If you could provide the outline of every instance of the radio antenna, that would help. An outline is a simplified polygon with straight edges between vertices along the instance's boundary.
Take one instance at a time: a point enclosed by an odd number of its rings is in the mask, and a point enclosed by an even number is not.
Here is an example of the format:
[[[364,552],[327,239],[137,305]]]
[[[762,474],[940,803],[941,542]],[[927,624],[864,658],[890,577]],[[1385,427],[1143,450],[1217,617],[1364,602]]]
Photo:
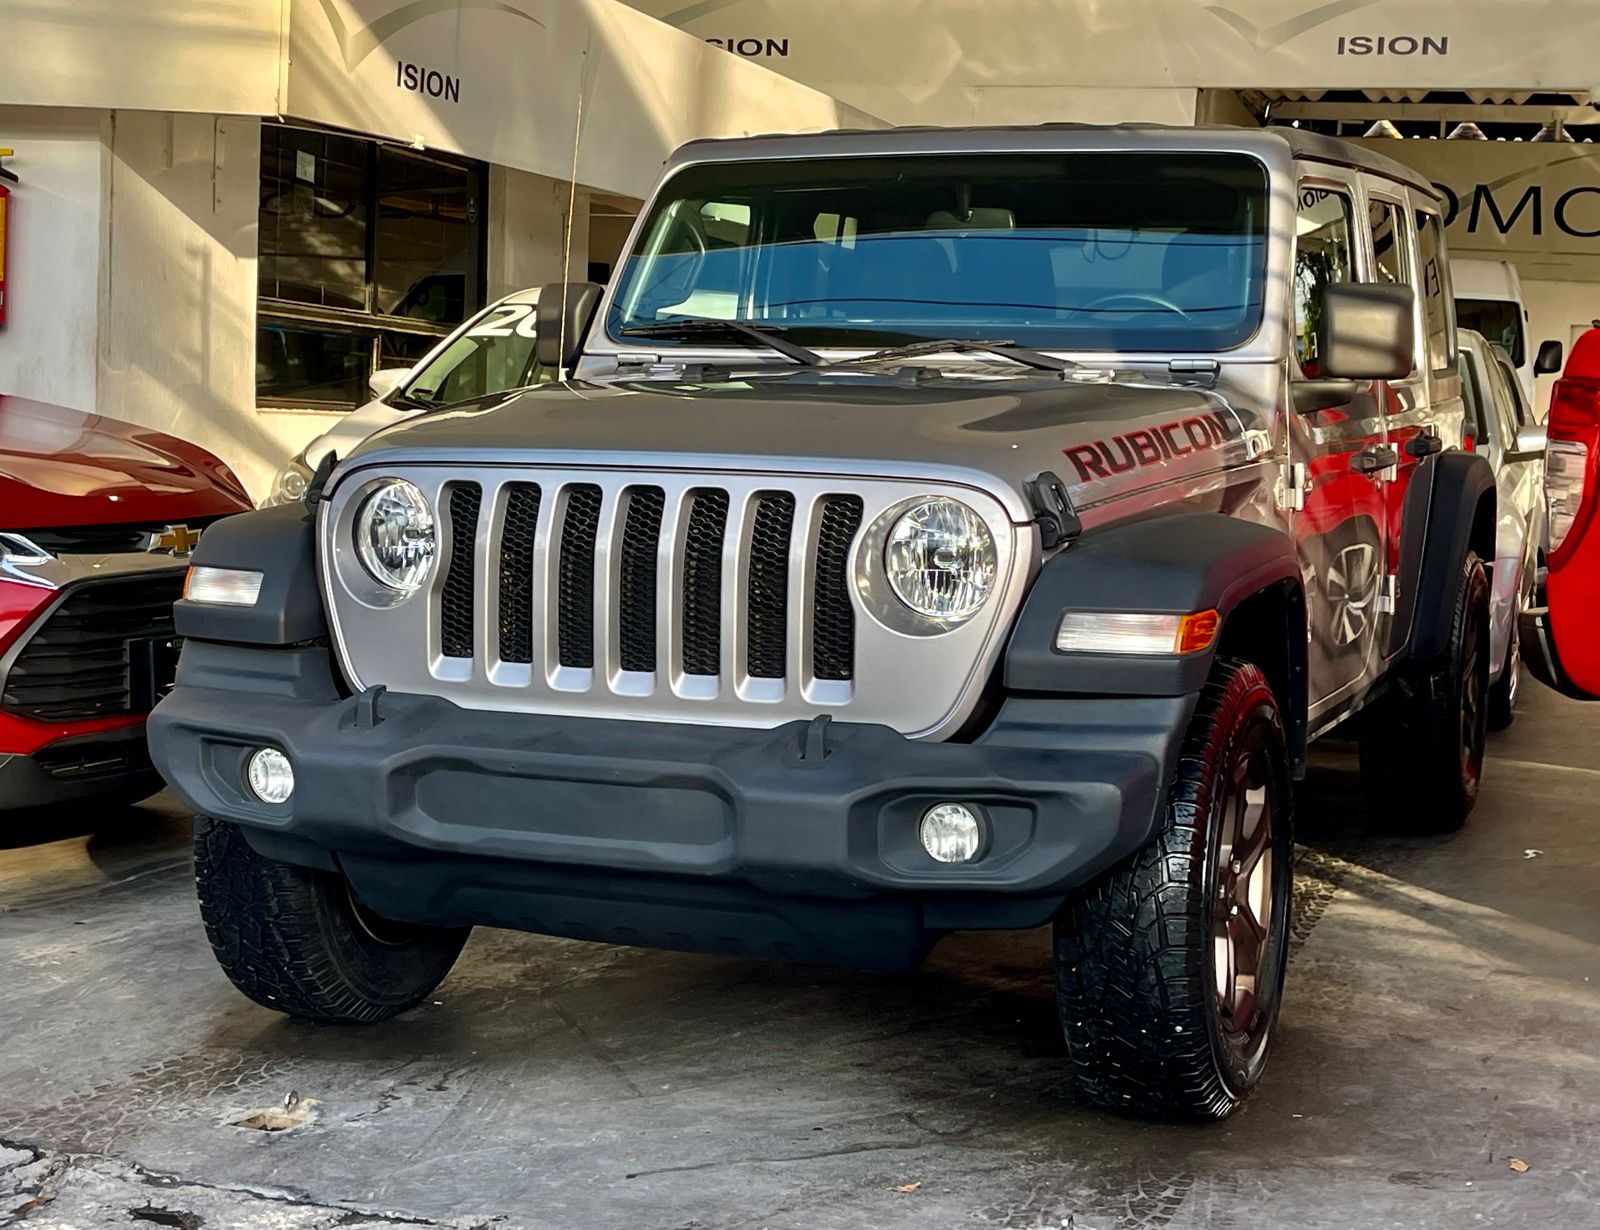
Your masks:
[[[575,219],[579,156],[583,122],[583,107],[588,49],[587,45],[582,54],[577,94],[572,162],[569,183],[569,200],[564,229],[562,295],[558,339],[562,366],[558,368],[557,379],[567,381],[569,373],[564,363],[568,354],[566,333],[568,328],[571,260]]]

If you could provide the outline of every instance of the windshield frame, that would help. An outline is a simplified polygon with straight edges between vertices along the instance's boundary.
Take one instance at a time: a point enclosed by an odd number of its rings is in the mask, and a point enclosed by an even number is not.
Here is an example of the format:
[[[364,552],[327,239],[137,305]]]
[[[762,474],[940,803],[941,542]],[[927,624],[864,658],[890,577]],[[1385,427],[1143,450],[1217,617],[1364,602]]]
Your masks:
[[[1219,139],[1217,132],[1192,129],[1159,134],[1159,141],[1112,130],[1071,134],[1077,139],[1060,143],[1029,141],[1029,130],[1017,129],[1002,134],[1008,139],[994,145],[843,149],[819,153],[739,159],[690,156],[674,163],[640,212],[597,315],[586,354],[596,360],[623,363],[648,356],[674,363],[716,362],[737,351],[741,362],[762,357],[760,352],[739,346],[683,343],[660,348],[625,331],[639,322],[622,316],[621,303],[638,275],[629,265],[644,256],[656,221],[675,201],[687,199],[677,186],[680,177],[689,170],[768,163],[932,158],[1011,159],[1028,156],[1088,156],[1116,153],[1158,159],[1165,155],[1212,155],[1250,161],[1260,173],[1261,220],[1253,235],[1260,250],[1250,271],[1259,297],[1252,323],[1227,345],[1172,345],[1184,339],[1180,330],[1140,347],[1066,344],[1038,339],[1017,343],[1039,352],[1091,364],[1118,360],[1146,363],[1168,359],[1212,356],[1263,361],[1280,359],[1285,348],[1274,341],[1286,316],[1277,287],[1288,275],[1286,253],[1293,239],[1292,207],[1285,206],[1283,184],[1293,182],[1302,162],[1275,142]],[[885,321],[877,339],[827,343],[812,329],[802,338],[805,346],[836,362],[885,348],[920,342],[923,335]],[[1014,330],[999,322],[989,327],[989,336],[1010,335]],[[873,326],[864,324],[853,332],[865,335]],[[983,361],[979,355],[966,355],[967,362]],[[893,134],[843,134],[850,136],[889,136]],[[758,328],[771,322],[750,320]]]

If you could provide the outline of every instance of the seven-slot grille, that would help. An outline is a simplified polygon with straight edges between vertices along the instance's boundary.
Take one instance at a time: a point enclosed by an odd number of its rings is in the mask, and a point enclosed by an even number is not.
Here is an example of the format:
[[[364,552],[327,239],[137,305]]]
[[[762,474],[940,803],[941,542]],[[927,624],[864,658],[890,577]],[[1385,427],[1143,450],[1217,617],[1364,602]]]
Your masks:
[[[946,738],[970,713],[1004,646],[1006,633],[1036,562],[1036,537],[1020,532],[1001,497],[954,480],[763,472],[744,468],[652,469],[618,466],[603,458],[590,462],[374,463],[340,481],[321,510],[323,577],[334,646],[346,679],[356,691],[380,684],[392,693],[437,696],[470,710],[769,728],[829,713],[841,720],[885,725],[914,738]],[[883,565],[886,536],[899,515],[923,500],[945,496],[967,502],[987,524],[997,552],[996,592],[978,615],[954,627],[919,622],[892,593]],[[436,513],[438,557],[421,591],[399,602],[378,587],[355,554],[361,509],[376,486],[396,477],[416,484]]]
[[[847,685],[854,675],[855,616],[850,593],[851,546],[863,523],[863,500],[851,493],[823,493],[808,509],[809,521],[797,524],[797,496],[785,490],[759,490],[744,504],[742,524],[730,524],[730,492],[717,487],[695,487],[679,494],[670,524],[674,538],[667,540],[668,496],[660,485],[626,485],[608,494],[596,483],[567,483],[551,494],[539,482],[508,483],[494,509],[495,525],[481,526],[484,493],[481,484],[456,482],[446,485],[448,559],[436,596],[442,658],[474,659],[478,644],[472,631],[489,612],[478,604],[491,601],[499,663],[546,667],[543,651],[548,645],[570,685],[593,673],[599,652],[628,676],[653,676],[663,671],[714,682],[725,674],[782,685],[799,659],[812,679]],[[535,608],[541,605],[554,619],[554,637],[542,637]],[[797,637],[808,638],[804,658],[791,652]],[[739,583],[726,585],[725,571],[731,564]],[[485,579],[496,577],[493,596],[486,594]],[[484,560],[480,547],[486,537],[492,558]],[[796,578],[804,611],[795,610]],[[540,604],[541,590],[555,601]]]

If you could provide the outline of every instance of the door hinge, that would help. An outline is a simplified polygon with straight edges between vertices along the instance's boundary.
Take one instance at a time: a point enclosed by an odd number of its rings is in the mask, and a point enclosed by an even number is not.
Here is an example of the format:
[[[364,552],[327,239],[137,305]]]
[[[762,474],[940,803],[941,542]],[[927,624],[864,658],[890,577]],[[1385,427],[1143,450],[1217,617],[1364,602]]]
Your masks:
[[[1389,573],[1382,578],[1376,602],[1376,608],[1379,613],[1392,614],[1396,613],[1398,604],[1398,575]]]
[[[1278,484],[1277,501],[1280,508],[1287,511],[1299,511],[1305,508],[1308,471],[1305,463],[1289,463],[1282,467]]]
[[[1205,387],[1214,387],[1220,375],[1220,361],[1213,359],[1171,359],[1167,365],[1169,375],[1175,383],[1199,385]]]

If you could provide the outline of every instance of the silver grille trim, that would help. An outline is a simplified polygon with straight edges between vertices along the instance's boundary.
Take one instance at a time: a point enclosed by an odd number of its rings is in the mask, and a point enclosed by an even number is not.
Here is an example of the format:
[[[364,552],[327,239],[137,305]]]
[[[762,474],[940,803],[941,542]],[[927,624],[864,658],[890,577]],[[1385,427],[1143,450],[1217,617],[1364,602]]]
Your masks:
[[[351,686],[442,696],[469,709],[771,728],[827,712],[841,720],[885,724],[912,737],[946,738],[967,718],[1000,652],[1037,560],[1037,535],[1013,524],[1001,499],[963,483],[706,470],[690,472],[543,465],[383,465],[345,474],[322,510],[323,582],[336,649]],[[931,636],[928,628],[908,628],[905,609],[887,609],[867,578],[882,568],[862,559],[881,542],[884,518],[927,495],[948,495],[972,507],[994,535],[999,561],[997,593],[970,622]],[[364,493],[379,478],[404,477],[425,492],[438,517],[439,556],[426,587],[410,600],[391,606],[374,603],[353,552],[352,523]],[[707,607],[686,614],[687,538],[697,498],[726,499],[714,637],[707,628]],[[582,587],[588,542],[569,553],[563,582],[563,535],[572,501],[581,506],[583,526],[593,525],[592,607],[582,610],[593,653],[577,653],[571,635],[575,605],[592,592]],[[859,510],[844,584],[853,617],[853,656],[837,580],[839,500]],[[836,583],[824,586],[824,628],[817,628],[819,554],[831,560]],[[519,500],[509,539],[520,554],[503,564],[509,506]],[[792,522],[782,560],[774,555],[791,501]],[[638,535],[655,533],[654,561],[642,558]],[[689,673],[685,659],[702,663],[715,658],[717,674]],[[453,524],[452,513],[472,509],[476,524]],[[515,577],[520,593],[501,594],[501,576]],[[702,538],[698,557],[703,591],[707,548]],[[526,542],[530,505],[538,506],[530,545]],[[833,534],[831,554],[819,551],[821,536]],[[630,522],[630,504],[637,495],[646,502]],[[815,635],[825,640],[820,678]],[[653,627],[639,623],[653,604]],[[654,669],[637,668],[653,651]],[[639,586],[653,586],[652,605]]]

